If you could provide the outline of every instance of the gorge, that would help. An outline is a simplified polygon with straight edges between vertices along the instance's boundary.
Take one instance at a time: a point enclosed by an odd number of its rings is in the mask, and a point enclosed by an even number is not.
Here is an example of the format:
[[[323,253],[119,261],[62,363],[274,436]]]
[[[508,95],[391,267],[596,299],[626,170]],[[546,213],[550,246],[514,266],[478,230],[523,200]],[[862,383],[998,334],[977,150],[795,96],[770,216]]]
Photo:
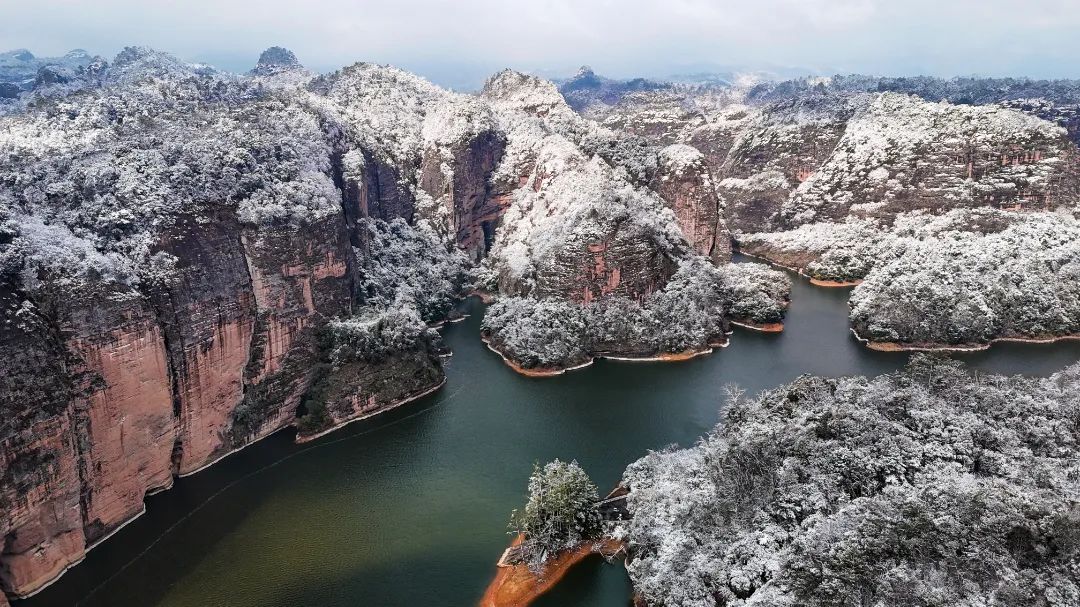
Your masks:
[[[196,475],[179,479],[172,490],[148,498],[148,512],[89,553],[86,560],[37,596],[14,604],[33,607],[58,604],[194,606],[221,602],[241,606],[311,603],[345,607],[362,599],[373,604],[421,603],[475,605],[494,573],[494,562],[509,540],[503,524],[510,510],[521,505],[524,484],[535,461],[575,457],[600,486],[611,486],[622,477],[625,466],[651,450],[674,444],[690,447],[722,417],[723,386],[735,382],[750,394],[791,381],[804,372],[828,376],[875,375],[902,367],[910,355],[869,351],[847,333],[846,289],[821,289],[795,278],[785,331],[774,335],[735,328],[731,346],[704,357],[678,363],[640,363],[605,361],[557,377],[536,379],[514,373],[478,339],[483,308],[475,298],[464,304],[469,317],[442,330],[454,354],[446,363],[447,385],[438,393],[304,445],[293,445],[289,431],[278,433]],[[625,607],[631,592],[622,566],[589,561],[534,604]],[[1056,345],[1000,344],[986,351],[960,355],[969,365],[987,372],[1047,375],[1080,358],[1080,344],[1064,342]],[[554,428],[555,432],[535,433],[537,427]]]
[[[1077,86],[1069,81],[1013,87],[997,82],[986,97],[951,104],[952,87],[981,91],[984,83],[843,78],[737,87],[605,82],[583,72],[561,86],[511,69],[494,74],[478,94],[453,93],[396,68],[360,62],[324,76],[307,71],[285,48],[268,49],[250,74],[231,74],[131,46],[111,61],[79,54],[17,83],[0,104],[0,417],[0,588],[27,603],[146,604],[303,602],[346,603],[362,591],[395,602],[475,601],[498,521],[533,459],[577,458],[606,486],[635,458],[672,442],[687,446],[716,423],[722,384],[733,381],[754,392],[806,373],[874,375],[900,367],[908,356],[865,349],[848,331],[882,349],[978,348],[1003,339],[1046,341],[1080,335],[1080,152],[1076,144]],[[1046,374],[1077,358],[1077,343],[1003,344],[966,357],[979,369]],[[294,555],[280,543],[251,554],[232,536],[251,520],[257,537],[300,539]],[[800,277],[738,256],[738,250],[850,289],[813,290]],[[524,373],[551,375],[596,362],[548,381],[516,376],[498,357]],[[688,359],[677,366],[602,359]],[[492,304],[458,303],[467,293],[483,293]],[[402,575],[424,569],[425,584],[410,585]]]

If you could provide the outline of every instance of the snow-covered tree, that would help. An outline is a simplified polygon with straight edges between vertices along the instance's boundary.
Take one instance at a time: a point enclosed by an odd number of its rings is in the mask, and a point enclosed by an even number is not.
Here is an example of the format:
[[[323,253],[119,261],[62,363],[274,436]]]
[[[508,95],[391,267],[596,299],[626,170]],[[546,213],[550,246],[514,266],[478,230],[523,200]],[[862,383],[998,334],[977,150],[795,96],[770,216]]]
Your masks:
[[[729,401],[724,423],[693,448],[652,453],[628,467],[624,480],[630,487],[630,575],[638,592],[652,605],[748,606],[1073,605],[1080,600],[1077,483],[1080,448],[1080,364],[1048,378],[1006,377],[970,372],[959,362],[919,355],[902,371],[874,378],[857,377],[834,379],[805,376],[754,398]]]
[[[599,497],[597,487],[576,461],[564,462],[557,459],[542,466],[535,465],[528,484],[528,499],[523,509],[513,511],[509,525],[512,532],[523,534],[523,540],[520,545],[525,561],[532,571],[540,572],[546,560],[560,551],[573,548],[583,541],[595,538],[602,526],[598,507]]]

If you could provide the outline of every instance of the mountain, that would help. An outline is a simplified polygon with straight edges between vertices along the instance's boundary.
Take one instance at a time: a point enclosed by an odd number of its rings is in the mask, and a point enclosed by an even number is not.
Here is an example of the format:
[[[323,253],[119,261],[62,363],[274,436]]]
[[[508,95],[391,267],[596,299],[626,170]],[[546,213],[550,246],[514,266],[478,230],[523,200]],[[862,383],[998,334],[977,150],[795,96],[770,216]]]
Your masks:
[[[1080,169],[1076,133],[1079,92],[1074,82],[1001,79],[893,79],[847,76],[719,88],[677,87],[667,90],[628,94],[613,105],[587,110],[603,127],[658,143],[690,145],[703,153],[736,246],[743,251],[804,272],[820,282],[859,284],[852,294],[852,322],[857,334],[878,349],[982,348],[999,339],[1044,341],[1079,334],[1080,293],[1074,288],[1078,254],[1077,202],[1080,198]]]
[[[13,597],[31,593],[81,559],[88,547],[142,512],[144,497],[279,429],[296,425],[300,441],[438,389],[443,380],[441,340],[429,326],[444,320],[456,298],[476,288],[497,298],[485,336],[517,369],[557,371],[598,354],[652,355],[703,350],[726,339],[731,320],[777,322],[787,301],[787,277],[757,264],[729,265],[729,237],[702,154],[686,146],[655,146],[578,117],[552,83],[507,70],[491,77],[480,95],[458,95],[393,67],[359,63],[322,76],[311,75],[287,49],[267,49],[250,75],[227,74],[150,49],[131,47],[64,82],[38,82],[0,116],[0,383],[0,537],[0,586]],[[580,327],[583,317],[606,317],[604,334],[559,329],[539,337],[536,327]]]
[[[1080,384],[1080,363],[1048,378],[975,374],[958,362],[919,355],[900,371],[876,377],[828,378],[805,376],[749,399],[734,393],[723,422],[693,447],[652,452],[629,466],[624,477],[631,517],[622,530],[633,555],[626,566],[641,605],[762,606],[993,604],[1068,606],[1078,597],[1075,480],[1079,431],[1075,422]]]
[[[301,441],[440,388],[445,350],[435,329],[465,293],[490,297],[481,336],[516,370],[532,375],[557,374],[602,356],[683,359],[725,344],[733,322],[777,330],[783,320],[790,285],[786,275],[761,264],[731,264],[732,246],[811,275],[819,283],[853,283],[851,319],[858,335],[878,348],[984,347],[996,339],[1048,340],[1080,334],[1078,164],[1072,87],[1065,82],[887,81],[858,77],[699,86],[604,79],[586,69],[561,85],[507,69],[492,76],[477,95],[456,94],[394,67],[359,62],[323,76],[310,73],[286,48],[269,48],[249,74],[230,74],[147,48],[128,47],[110,62],[94,58],[67,72],[41,65],[0,112],[0,532],[0,587],[14,597],[32,592],[81,559],[87,548],[142,511],[144,497],[277,430],[295,426]],[[22,51],[4,60],[22,66],[38,61]]]
[[[60,83],[76,77],[99,59],[80,49],[73,50],[61,57],[37,57],[24,48],[0,53],[0,100],[15,98],[23,91],[32,89],[35,85]]]
[[[574,76],[564,81],[559,83],[559,90],[570,106],[577,111],[585,110],[590,106],[597,103],[609,105],[615,104],[626,95],[633,92],[663,90],[671,87],[668,83],[656,82],[642,78],[637,78],[629,80],[618,80],[597,76],[589,66],[582,66]]]

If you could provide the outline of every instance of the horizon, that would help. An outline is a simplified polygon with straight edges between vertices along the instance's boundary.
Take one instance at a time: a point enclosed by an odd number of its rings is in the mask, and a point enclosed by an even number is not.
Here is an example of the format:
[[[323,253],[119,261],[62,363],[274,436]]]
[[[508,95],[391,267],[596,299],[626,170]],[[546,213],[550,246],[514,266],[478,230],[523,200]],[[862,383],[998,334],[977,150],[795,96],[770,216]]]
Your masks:
[[[858,74],[886,77],[908,76],[1080,79],[1080,65],[1073,59],[1080,51],[1080,40],[1071,34],[1080,23],[1080,8],[1062,0],[1036,0],[1019,10],[1004,0],[961,0],[942,6],[929,0],[917,0],[901,7],[878,0],[768,0],[750,5],[729,1],[681,0],[665,3],[641,0],[628,2],[550,0],[513,8],[491,0],[455,4],[441,0],[406,0],[389,7],[383,3],[317,0],[302,7],[271,0],[255,12],[240,4],[194,0],[183,6],[172,2],[144,5],[133,0],[109,0],[88,6],[65,0],[45,0],[13,7],[0,27],[0,49],[26,48],[39,57],[54,57],[78,47],[111,60],[124,46],[144,46],[167,52],[187,62],[209,64],[224,71],[241,73],[253,68],[261,51],[273,45],[288,48],[312,71],[326,73],[359,61],[394,65],[452,89],[476,88],[491,74],[506,67],[551,78],[571,76],[580,65],[591,65],[596,73],[616,79],[738,72],[771,72],[780,76]]]
[[[761,75],[776,82],[812,78],[827,78],[851,76],[861,76],[873,78],[934,78],[942,80],[967,79],[1011,79],[1037,81],[1080,81],[1080,77],[1043,77],[1020,74],[993,75],[980,73],[941,75],[922,73],[903,73],[889,74],[865,72],[820,72],[797,66],[735,66],[729,65],[699,66],[678,72],[650,74],[636,73],[615,75],[598,70],[586,63],[565,70],[547,69],[519,69],[512,66],[496,67],[487,72],[469,71],[456,77],[452,74],[432,75],[421,70],[393,63],[373,61],[361,58],[335,66],[316,68],[306,63],[301,55],[294,53],[301,66],[316,74],[329,74],[359,63],[379,64],[403,70],[422,77],[441,87],[464,92],[477,92],[487,79],[506,68],[537,76],[558,83],[569,81],[584,70],[589,70],[598,77],[621,82],[642,78],[661,83],[674,83],[682,79],[730,76]],[[36,59],[59,59],[68,54],[81,51],[92,57],[100,57],[111,64],[124,49],[131,47],[142,48],[166,54],[191,65],[206,65],[221,73],[244,76],[256,66],[263,51],[276,47],[292,51],[289,47],[272,44],[255,53],[248,64],[244,64],[245,58],[238,57],[224,64],[182,56],[160,47],[133,44],[120,47],[115,53],[107,54],[83,47],[75,47],[56,53],[43,53],[28,47],[0,48],[0,54],[10,54],[22,51],[29,52]]]

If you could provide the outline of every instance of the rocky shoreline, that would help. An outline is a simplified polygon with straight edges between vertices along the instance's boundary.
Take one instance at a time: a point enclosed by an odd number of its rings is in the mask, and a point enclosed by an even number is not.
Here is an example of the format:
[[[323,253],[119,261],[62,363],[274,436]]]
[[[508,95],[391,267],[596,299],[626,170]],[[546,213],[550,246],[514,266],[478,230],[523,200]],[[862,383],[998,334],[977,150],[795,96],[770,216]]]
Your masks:
[[[759,260],[772,266],[793,272],[807,279],[812,285],[825,288],[848,288],[857,286],[862,283],[862,279],[848,280],[835,280],[818,278],[810,274],[806,273],[804,269],[797,267],[787,265],[769,257],[766,253],[759,251],[752,253],[741,247],[735,250],[744,256]]]
[[[420,399],[436,392],[445,386],[447,380],[444,376],[438,384],[420,392],[397,399],[374,411],[359,414],[355,416],[338,421],[331,427],[309,435],[297,434],[295,441],[298,445],[313,441],[321,437],[332,433],[352,423],[370,418],[392,410],[404,405]]]
[[[732,321],[730,321],[732,325],[751,330],[767,333],[781,333],[784,328],[784,322],[772,323],[756,323],[749,321]]]
[[[662,353],[641,356],[619,355],[612,353],[597,353],[582,363],[566,367],[546,367],[526,368],[516,363],[501,351],[486,334],[480,337],[489,350],[498,355],[506,365],[519,374],[529,377],[552,377],[561,375],[567,372],[588,367],[600,359],[624,362],[677,362],[689,360],[713,353],[716,348],[725,348],[731,343],[726,338],[722,341],[711,342],[709,348],[672,353]],[[766,328],[745,327],[751,329],[768,332],[780,332],[776,330],[770,329],[771,325],[761,325]],[[777,323],[782,327],[782,323]]]
[[[498,562],[496,575],[486,590],[478,607],[524,607],[555,586],[574,566],[596,554],[610,559],[626,552],[627,548],[625,542],[607,538],[585,541],[573,549],[562,551],[546,562],[542,572],[535,574],[523,563],[510,564],[505,560],[511,549],[521,543],[523,536],[519,534],[511,543]]]
[[[869,349],[882,352],[972,352],[989,350],[995,343],[1015,343],[1050,344],[1065,341],[1080,341],[1080,335],[1073,335],[1051,336],[1034,338],[1028,337],[1000,337],[992,339],[987,343],[950,345],[929,343],[919,343],[879,342],[873,341],[860,335],[856,329],[852,327],[851,331],[855,338]]]

